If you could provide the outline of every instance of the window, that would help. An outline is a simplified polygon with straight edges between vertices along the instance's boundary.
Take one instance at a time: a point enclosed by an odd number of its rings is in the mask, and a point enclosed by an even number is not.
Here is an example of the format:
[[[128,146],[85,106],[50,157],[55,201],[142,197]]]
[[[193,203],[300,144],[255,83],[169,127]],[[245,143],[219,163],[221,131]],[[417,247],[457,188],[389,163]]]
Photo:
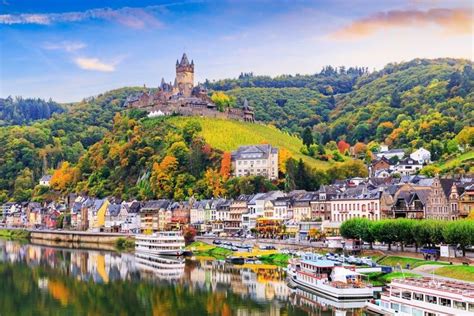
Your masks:
[[[396,310],[394,311],[399,311],[400,309],[400,304],[395,303],[391,303],[391,309]]]
[[[401,308],[401,312],[408,314],[411,314],[411,307],[404,305],[402,305]]]
[[[439,298],[439,305],[443,306],[447,306],[450,307],[451,305],[451,300],[449,299],[443,298]]]
[[[469,312],[474,312],[474,304],[473,303],[469,303],[469,310],[468,308]]]
[[[413,293],[413,299],[419,301],[423,301],[423,294],[417,293]]]
[[[453,304],[454,308],[455,308],[463,310],[466,310],[466,304],[465,302],[457,301],[453,301],[454,305]]]
[[[425,301],[429,303],[436,304],[437,302],[437,297],[429,295],[426,295],[425,297]]]

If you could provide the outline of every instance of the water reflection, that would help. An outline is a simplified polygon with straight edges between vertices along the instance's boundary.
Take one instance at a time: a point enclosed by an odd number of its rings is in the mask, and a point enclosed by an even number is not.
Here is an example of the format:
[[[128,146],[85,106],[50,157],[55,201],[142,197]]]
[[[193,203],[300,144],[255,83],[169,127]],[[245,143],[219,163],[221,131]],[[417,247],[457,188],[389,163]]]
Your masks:
[[[274,266],[266,265],[251,265],[235,266],[216,261],[196,261],[142,256],[136,257],[132,254],[119,254],[112,252],[88,250],[75,250],[40,246],[0,240],[0,315],[194,315],[328,315],[357,315],[362,313],[360,309],[351,309],[358,306],[338,306],[337,310],[332,307],[331,303],[305,292],[293,291],[286,286],[284,270]]]

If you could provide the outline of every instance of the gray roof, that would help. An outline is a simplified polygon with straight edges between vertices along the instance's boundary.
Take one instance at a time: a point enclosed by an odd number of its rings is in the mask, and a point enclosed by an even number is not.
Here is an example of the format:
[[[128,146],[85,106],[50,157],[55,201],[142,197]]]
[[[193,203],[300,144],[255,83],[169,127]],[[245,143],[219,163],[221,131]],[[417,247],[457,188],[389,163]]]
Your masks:
[[[141,207],[141,211],[154,210],[167,209],[167,208],[171,201],[163,199],[161,200],[153,200],[145,202],[142,208]]]
[[[278,149],[268,144],[262,144],[259,145],[242,146],[232,153],[232,158],[241,160],[244,159],[267,159],[270,155],[278,152]]]
[[[52,179],[52,175],[43,175],[40,180],[41,181],[50,181]]]
[[[110,204],[107,209],[107,213],[112,216],[118,216],[118,215],[120,212],[121,208],[121,204]]]

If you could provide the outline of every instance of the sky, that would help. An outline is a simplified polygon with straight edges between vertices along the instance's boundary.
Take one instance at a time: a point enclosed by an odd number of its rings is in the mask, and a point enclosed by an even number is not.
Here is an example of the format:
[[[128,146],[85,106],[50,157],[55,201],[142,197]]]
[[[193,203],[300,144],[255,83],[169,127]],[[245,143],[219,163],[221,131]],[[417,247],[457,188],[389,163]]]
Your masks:
[[[195,63],[195,80],[199,82],[236,77],[242,72],[275,76],[281,74],[311,74],[319,72],[323,66],[359,66],[380,69],[388,63],[408,61],[414,58],[429,58],[448,57],[474,59],[474,1],[372,0],[318,0],[313,1],[291,0],[272,1],[268,0],[208,0],[156,1],[140,0],[128,1],[120,0],[82,1],[64,0],[0,0],[0,97],[15,96],[49,98],[59,102],[72,102],[123,86],[157,87],[163,77],[167,81],[174,81],[176,60],[185,52]]]

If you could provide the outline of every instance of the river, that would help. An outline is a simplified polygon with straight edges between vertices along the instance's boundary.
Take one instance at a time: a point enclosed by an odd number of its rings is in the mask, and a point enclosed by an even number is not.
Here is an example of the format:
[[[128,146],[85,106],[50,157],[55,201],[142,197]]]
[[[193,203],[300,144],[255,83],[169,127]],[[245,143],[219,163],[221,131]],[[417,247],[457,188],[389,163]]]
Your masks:
[[[0,315],[151,315],[158,316],[188,315],[192,316],[209,315],[270,315],[274,316],[285,315],[365,315],[364,310],[357,308],[345,308],[323,298],[300,290],[294,291],[287,286],[285,280],[285,272],[279,267],[267,265],[250,265],[236,266],[213,260],[172,260],[164,258],[158,262],[152,262],[135,257],[133,254],[108,251],[72,249],[43,246],[0,239]]]

